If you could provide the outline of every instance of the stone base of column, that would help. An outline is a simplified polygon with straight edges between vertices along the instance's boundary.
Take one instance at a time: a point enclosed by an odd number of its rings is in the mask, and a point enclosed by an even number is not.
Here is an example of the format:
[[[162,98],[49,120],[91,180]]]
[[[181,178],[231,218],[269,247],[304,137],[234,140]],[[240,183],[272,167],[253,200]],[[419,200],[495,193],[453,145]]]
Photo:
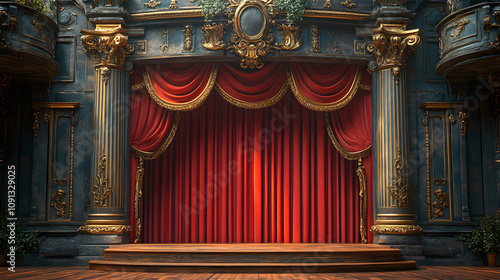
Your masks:
[[[419,234],[422,232],[422,228],[415,223],[414,214],[402,214],[378,214],[374,226],[371,227],[370,232],[378,234]]]
[[[78,230],[79,233],[88,234],[96,234],[100,235],[105,234],[114,234],[121,235],[127,233],[131,231],[131,227],[127,225],[124,218],[124,214],[89,214],[88,220],[86,221],[84,226],[81,226]]]

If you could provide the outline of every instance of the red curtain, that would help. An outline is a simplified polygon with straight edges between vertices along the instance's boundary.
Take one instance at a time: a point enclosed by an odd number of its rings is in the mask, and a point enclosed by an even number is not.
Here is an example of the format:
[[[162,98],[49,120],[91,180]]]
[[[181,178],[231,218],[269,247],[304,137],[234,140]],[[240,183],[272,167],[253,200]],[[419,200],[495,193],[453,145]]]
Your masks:
[[[136,90],[131,93],[130,112],[130,140],[133,156],[130,157],[130,195],[129,199],[130,211],[130,224],[135,227],[136,222],[134,212],[134,207],[135,182],[136,170],[139,164],[139,156],[147,159],[151,159],[163,153],[167,148],[169,143],[173,138],[178,120],[178,113],[161,107],[153,101],[144,89]],[[141,79],[136,75],[132,77],[132,83],[137,84]],[[133,239],[133,235],[131,235],[131,242]]]
[[[144,242],[359,242],[358,180],[356,174],[356,162],[343,159],[331,144],[325,131],[323,114],[311,111],[298,104],[290,92],[285,98],[270,108],[255,110],[246,110],[230,105],[213,93],[199,109],[182,114],[179,130],[169,149],[159,158],[146,162],[144,182]]]
[[[224,99],[236,106],[244,108],[253,109],[268,107],[274,104],[280,100],[288,88],[287,75],[287,68],[285,63],[271,63],[267,64],[261,69],[257,71],[248,70],[244,70],[237,64],[224,63],[219,66],[219,70],[217,78],[217,89]]]

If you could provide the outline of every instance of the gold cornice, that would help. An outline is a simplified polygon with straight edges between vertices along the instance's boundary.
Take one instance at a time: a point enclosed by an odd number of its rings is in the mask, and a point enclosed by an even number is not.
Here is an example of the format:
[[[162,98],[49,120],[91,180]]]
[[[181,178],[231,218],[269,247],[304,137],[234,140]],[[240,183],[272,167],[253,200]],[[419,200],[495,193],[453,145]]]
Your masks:
[[[463,110],[467,108],[467,102],[423,102],[425,103],[421,103],[420,107],[423,109],[428,110],[433,110],[452,109]]]
[[[342,11],[336,11],[314,10],[307,10],[303,13],[303,17],[323,18],[334,19],[342,19],[351,20],[362,21],[366,21],[370,19],[371,15],[370,13],[361,13]]]
[[[201,8],[194,8],[192,9],[179,10],[171,11],[159,11],[139,13],[130,14],[131,19],[134,21],[146,21],[150,20],[171,19],[182,18],[199,17],[203,17],[203,12],[202,14]],[[370,20],[371,14],[369,13],[362,13],[342,11],[335,11],[313,10],[306,10],[303,15],[303,17],[317,18],[334,19],[340,19],[360,21],[365,21]]]
[[[168,19],[184,18],[197,17],[203,17],[203,12],[202,14],[201,8],[195,8],[193,9],[179,10],[171,11],[173,10],[165,11],[160,11],[140,13],[130,14],[131,19],[134,21],[145,21],[149,20]]]
[[[33,102],[32,105],[33,110],[38,110],[57,109],[75,109],[80,107],[80,103],[78,102]]]

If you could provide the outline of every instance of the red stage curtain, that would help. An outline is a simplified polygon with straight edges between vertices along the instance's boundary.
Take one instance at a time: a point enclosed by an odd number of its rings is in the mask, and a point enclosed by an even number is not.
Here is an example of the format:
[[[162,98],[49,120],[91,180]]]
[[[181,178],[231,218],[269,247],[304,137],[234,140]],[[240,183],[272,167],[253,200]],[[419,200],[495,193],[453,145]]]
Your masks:
[[[170,111],[157,105],[143,89],[133,91],[131,95],[130,112],[130,143],[133,156],[130,159],[130,174],[131,178],[129,203],[130,207],[130,223],[135,228],[136,221],[134,205],[136,182],[136,171],[139,165],[139,158],[146,159],[151,159],[155,158],[163,153],[174,138],[179,120],[179,112]],[[137,75],[133,75],[131,83],[136,84],[140,80]],[[131,242],[135,237],[131,234]]]
[[[345,158],[354,160],[357,159],[362,159],[362,165],[364,166],[368,180],[366,180],[367,198],[367,231],[373,223],[373,173],[371,149],[372,145],[372,97],[370,92],[359,89],[357,94],[354,98],[344,109],[331,112],[326,114],[330,118],[326,125],[331,127],[333,134],[332,141],[336,147]],[[368,242],[372,242],[372,234],[368,233]],[[370,81],[365,81],[366,84],[371,85]]]
[[[152,98],[160,105],[170,110],[185,111],[192,110],[200,106],[204,101],[210,92],[215,82],[218,68],[210,63],[192,63],[190,64],[162,64],[154,66],[147,66],[146,70],[143,74],[144,84]]]
[[[338,65],[315,63],[290,63],[291,77],[291,87],[298,101],[304,106],[315,111],[332,111],[345,107],[354,96],[359,86],[362,74],[356,65]]]
[[[216,88],[220,95],[230,103],[236,106],[248,109],[254,109],[267,107],[271,106],[280,100],[288,89],[287,74],[286,64],[282,63],[269,63],[257,71],[247,70],[242,69],[239,64],[222,63],[219,67]]]
[[[245,110],[224,102],[219,95],[211,95],[199,109],[183,113],[178,133],[168,150],[157,159],[146,162],[144,182],[144,242],[359,242],[359,184],[356,175],[356,162],[344,160],[330,143],[324,125],[323,113],[311,111],[298,104],[290,93],[273,107],[256,110]]]

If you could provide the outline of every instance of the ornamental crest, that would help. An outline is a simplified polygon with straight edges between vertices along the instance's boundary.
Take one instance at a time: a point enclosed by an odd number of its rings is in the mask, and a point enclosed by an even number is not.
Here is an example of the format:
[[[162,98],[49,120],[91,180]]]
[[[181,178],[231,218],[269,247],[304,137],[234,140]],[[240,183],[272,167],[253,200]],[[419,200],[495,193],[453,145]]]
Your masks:
[[[281,32],[282,43],[276,43],[274,34],[271,33],[271,29],[276,25],[274,19],[277,13],[274,9],[273,0],[229,0],[227,11],[228,23],[206,24],[203,28],[205,35],[203,46],[210,50],[228,50],[237,54],[241,57],[241,68],[259,69],[263,67],[263,61],[260,59],[275,50],[295,50],[299,48],[301,44],[299,35],[300,27],[296,25],[289,26],[285,24],[281,24],[275,27]],[[230,37],[231,44],[227,45],[222,42],[226,26],[232,26],[234,33]]]

